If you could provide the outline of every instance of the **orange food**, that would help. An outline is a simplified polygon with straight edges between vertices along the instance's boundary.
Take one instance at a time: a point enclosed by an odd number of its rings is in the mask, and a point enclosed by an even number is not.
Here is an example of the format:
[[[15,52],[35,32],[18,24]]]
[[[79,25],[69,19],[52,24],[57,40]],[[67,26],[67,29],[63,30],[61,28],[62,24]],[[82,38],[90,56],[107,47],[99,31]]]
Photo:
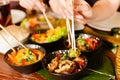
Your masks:
[[[42,60],[43,56],[44,58],[44,53],[37,49],[28,49],[30,50],[26,49],[22,48],[23,49],[19,49],[19,50],[15,52],[10,52],[12,53],[8,54],[8,59],[7,59],[9,62],[18,66],[22,66],[31,64],[36,62],[40,60]]]

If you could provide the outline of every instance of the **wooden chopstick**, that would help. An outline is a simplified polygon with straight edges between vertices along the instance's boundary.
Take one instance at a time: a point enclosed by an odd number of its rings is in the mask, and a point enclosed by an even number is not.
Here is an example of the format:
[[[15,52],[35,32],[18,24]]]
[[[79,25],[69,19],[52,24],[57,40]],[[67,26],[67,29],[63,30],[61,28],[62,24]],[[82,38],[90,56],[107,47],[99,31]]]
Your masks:
[[[74,15],[72,14],[72,24],[70,28],[70,22],[69,22],[69,19],[66,17],[66,25],[67,25],[67,28],[69,31],[68,31],[69,44],[71,39],[71,45],[72,45],[72,49],[75,51],[76,51],[76,42],[75,42],[75,30],[74,30]],[[70,4],[72,6],[72,0],[69,0],[69,3],[68,4]],[[66,4],[66,8],[68,5]],[[72,12],[73,13],[73,12]],[[70,38],[69,37],[70,37]]]
[[[2,28],[2,30],[8,34],[10,36],[20,45],[24,48],[27,49],[21,42],[8,31],[0,24],[0,28]]]
[[[47,22],[50,29],[54,29],[52,25],[47,16],[45,12],[42,12]]]
[[[69,45],[71,45],[71,36],[70,33],[71,35],[71,30],[70,23],[68,18],[66,18],[66,24],[67,28],[68,38]]]
[[[74,22],[74,16],[72,19],[72,37],[71,35],[72,39],[72,43],[73,47],[72,47],[75,52],[76,50],[76,46],[75,35]]]
[[[71,36],[72,40],[72,48],[75,52],[76,50],[76,46],[75,35],[75,31],[74,26],[75,28],[74,21],[74,11],[72,10],[73,11],[72,14],[72,30],[71,28],[72,32]],[[72,0],[71,0],[69,0],[69,3],[72,8],[73,2]]]

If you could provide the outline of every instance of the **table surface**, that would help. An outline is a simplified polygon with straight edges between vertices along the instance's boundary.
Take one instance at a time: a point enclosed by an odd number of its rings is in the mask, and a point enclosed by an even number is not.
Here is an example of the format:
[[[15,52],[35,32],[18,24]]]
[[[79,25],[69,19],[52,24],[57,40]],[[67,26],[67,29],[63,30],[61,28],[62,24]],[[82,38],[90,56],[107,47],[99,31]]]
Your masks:
[[[39,74],[35,73],[29,74],[25,75],[27,74],[22,74],[16,71],[9,66],[4,62],[4,57],[3,59],[4,56],[1,52],[0,55],[0,80],[48,80],[44,78]]]

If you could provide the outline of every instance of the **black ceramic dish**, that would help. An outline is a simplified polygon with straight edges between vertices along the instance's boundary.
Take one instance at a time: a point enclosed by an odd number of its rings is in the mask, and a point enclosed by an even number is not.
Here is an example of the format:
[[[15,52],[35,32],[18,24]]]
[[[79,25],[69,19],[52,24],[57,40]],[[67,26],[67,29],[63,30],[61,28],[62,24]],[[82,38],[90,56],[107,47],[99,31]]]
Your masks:
[[[97,42],[97,44],[94,50],[90,49],[88,49],[84,51],[81,52],[93,52],[100,48],[102,43],[102,40],[98,37],[91,34],[81,33],[76,35],[76,39],[79,37],[83,38],[81,39],[91,38],[95,39]],[[77,45],[77,44],[76,43],[76,45]]]
[[[63,43],[63,37],[62,37],[59,39],[55,41],[51,42],[36,42],[32,40],[31,39],[32,34],[31,34],[29,39],[29,43],[32,43],[37,44],[42,46],[46,49],[46,53],[49,53],[56,50],[60,49],[61,43]],[[38,30],[40,31],[36,31],[35,33],[43,33],[47,30]]]
[[[53,72],[49,72],[47,68],[48,63],[50,63],[52,59],[54,59],[59,51],[60,55],[61,54],[65,54],[64,53],[66,54],[66,51],[68,54],[69,50],[60,50],[56,51],[55,51],[51,53],[46,55],[43,59],[42,64],[44,69],[56,80],[76,80],[82,76],[86,75],[84,73],[84,71],[87,65],[87,61],[88,62],[86,57],[84,56],[80,56],[83,57],[85,60],[84,59],[85,63],[84,61],[85,64],[81,71],[75,73],[65,74],[60,74]]]
[[[81,51],[82,53],[83,54],[87,56],[87,57],[90,56],[90,55],[95,53],[102,45],[102,40],[98,37],[91,34],[83,33],[78,33],[76,34],[75,35],[75,39],[77,39],[79,37],[84,38],[82,39],[88,38],[92,38],[96,40],[97,40],[97,45],[94,50],[90,49],[87,49],[83,51]],[[72,48],[71,47],[70,45],[68,48],[68,43],[65,39],[64,44],[66,49]],[[77,46],[77,43],[76,44]]]
[[[38,61],[35,63],[29,65],[21,66],[17,66],[10,63],[9,63],[8,59],[7,61],[8,55],[6,54],[10,54],[12,51],[12,49],[9,50],[9,52],[8,50],[4,56],[4,58],[5,62],[15,70],[21,73],[25,74],[29,74],[37,71],[42,68],[42,60]],[[45,54],[46,54],[46,51],[42,46],[34,44],[25,44],[26,47],[29,48],[39,49],[41,51]],[[22,46],[18,46],[13,48],[16,50],[19,50],[21,47]]]

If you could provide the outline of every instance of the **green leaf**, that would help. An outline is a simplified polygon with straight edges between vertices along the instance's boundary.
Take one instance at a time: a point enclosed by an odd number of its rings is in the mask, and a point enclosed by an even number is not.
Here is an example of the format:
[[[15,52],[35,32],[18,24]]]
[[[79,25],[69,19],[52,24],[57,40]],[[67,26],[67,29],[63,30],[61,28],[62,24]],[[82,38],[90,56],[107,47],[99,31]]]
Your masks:
[[[42,69],[38,71],[38,73],[49,80],[53,80],[53,78],[48,74],[46,70]]]

